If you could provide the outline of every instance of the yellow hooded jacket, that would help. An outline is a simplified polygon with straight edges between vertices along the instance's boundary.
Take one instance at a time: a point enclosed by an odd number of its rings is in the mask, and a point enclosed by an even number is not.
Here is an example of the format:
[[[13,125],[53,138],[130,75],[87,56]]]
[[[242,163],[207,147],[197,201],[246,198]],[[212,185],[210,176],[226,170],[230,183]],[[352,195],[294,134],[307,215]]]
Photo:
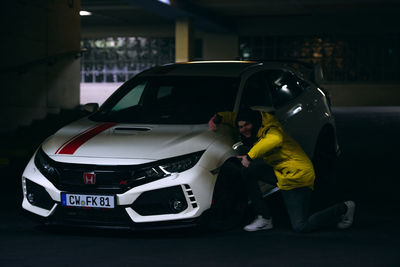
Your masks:
[[[272,166],[278,181],[277,186],[283,190],[289,190],[301,187],[309,187],[313,189],[315,177],[315,173],[312,163],[299,144],[286,133],[284,132],[281,124],[277,121],[273,115],[265,112],[260,112],[262,117],[262,123],[257,135],[257,139],[258,139],[248,153],[248,155],[251,159],[262,158],[268,165]],[[231,112],[220,112],[218,113],[222,118],[221,123],[225,123],[237,127],[235,120],[236,118],[236,114]]]

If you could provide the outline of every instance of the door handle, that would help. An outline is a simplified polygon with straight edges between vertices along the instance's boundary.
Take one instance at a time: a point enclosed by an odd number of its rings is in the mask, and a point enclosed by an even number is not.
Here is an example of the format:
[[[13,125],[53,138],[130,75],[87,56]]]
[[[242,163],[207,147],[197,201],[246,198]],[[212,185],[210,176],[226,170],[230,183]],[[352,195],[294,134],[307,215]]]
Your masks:
[[[303,110],[303,108],[302,104],[297,104],[286,112],[286,116],[285,117],[282,121],[283,124],[285,124],[289,119],[297,114]]]
[[[318,105],[318,101],[319,100],[315,99],[313,100],[306,105],[307,106],[307,110],[308,112],[312,112],[316,107]]]
[[[303,110],[303,108],[302,104],[298,104],[296,105],[290,109],[287,113],[287,119],[297,114]]]

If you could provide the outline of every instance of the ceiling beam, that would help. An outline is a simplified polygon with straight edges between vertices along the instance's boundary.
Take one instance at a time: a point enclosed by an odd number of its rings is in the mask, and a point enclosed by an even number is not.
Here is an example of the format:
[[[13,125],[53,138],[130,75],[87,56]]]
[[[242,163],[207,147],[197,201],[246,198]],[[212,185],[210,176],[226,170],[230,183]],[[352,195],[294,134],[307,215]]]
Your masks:
[[[194,23],[196,28],[208,32],[215,32],[228,33],[233,31],[233,27],[227,24],[209,16],[207,14],[211,13],[199,7],[195,6],[186,0],[184,5],[182,1],[173,1],[175,5],[170,5],[162,3],[156,0],[123,0],[132,5],[137,6],[141,8],[158,16],[173,20],[175,21],[179,19],[186,18],[191,19]]]

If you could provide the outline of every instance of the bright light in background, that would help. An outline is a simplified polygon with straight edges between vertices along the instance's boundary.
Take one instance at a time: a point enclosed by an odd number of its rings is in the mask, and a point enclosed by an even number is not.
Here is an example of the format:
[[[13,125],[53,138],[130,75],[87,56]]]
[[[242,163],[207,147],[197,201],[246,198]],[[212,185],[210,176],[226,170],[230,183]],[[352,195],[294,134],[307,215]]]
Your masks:
[[[170,0],[158,0],[158,1],[168,5],[170,5]]]
[[[92,13],[88,11],[82,11],[84,10],[80,11],[80,16],[88,16],[92,15]]]

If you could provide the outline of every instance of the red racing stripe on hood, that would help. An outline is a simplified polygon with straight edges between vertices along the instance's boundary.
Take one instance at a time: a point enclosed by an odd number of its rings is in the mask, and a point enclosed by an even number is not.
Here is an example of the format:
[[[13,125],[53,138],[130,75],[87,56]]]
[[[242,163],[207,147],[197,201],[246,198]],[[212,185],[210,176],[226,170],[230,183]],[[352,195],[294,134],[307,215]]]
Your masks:
[[[75,136],[62,145],[56,152],[55,154],[63,154],[70,155],[74,154],[77,149],[86,142],[90,139],[102,132],[116,125],[116,123],[103,123],[87,130]]]

